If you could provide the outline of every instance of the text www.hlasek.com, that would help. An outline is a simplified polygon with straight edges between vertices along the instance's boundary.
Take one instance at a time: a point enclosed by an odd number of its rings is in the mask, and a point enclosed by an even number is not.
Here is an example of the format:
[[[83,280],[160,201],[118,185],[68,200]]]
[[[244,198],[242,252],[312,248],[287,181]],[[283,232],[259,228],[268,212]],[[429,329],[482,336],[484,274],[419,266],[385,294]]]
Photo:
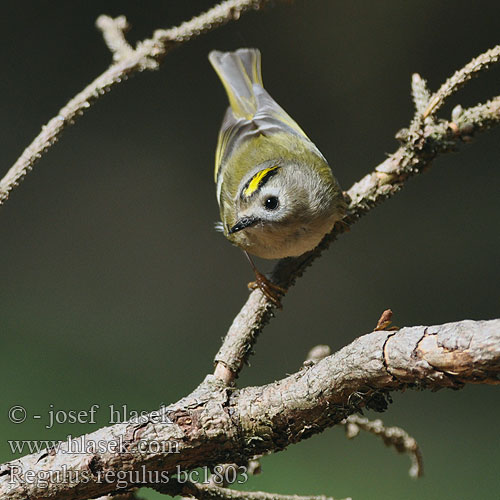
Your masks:
[[[65,441],[45,440],[9,440],[7,441],[13,454],[17,453],[22,454],[29,452],[31,454],[47,451],[64,454],[114,453],[123,453],[130,452],[128,445],[130,444],[125,442],[123,436],[113,439],[108,439],[98,440],[88,439],[85,435],[78,438],[73,438],[70,434]],[[162,441],[145,439],[136,441],[134,448],[140,453],[179,453],[179,446],[177,442],[173,440]]]

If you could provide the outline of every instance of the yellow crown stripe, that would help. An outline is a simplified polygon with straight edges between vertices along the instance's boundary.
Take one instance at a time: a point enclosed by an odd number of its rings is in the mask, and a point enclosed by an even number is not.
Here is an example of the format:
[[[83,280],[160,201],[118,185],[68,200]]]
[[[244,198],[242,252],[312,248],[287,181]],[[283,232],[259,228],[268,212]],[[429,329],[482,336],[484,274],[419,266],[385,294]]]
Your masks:
[[[247,197],[251,195],[258,190],[262,182],[267,176],[270,172],[275,170],[279,168],[278,166],[274,166],[262,170],[253,176],[245,190],[243,194]]]

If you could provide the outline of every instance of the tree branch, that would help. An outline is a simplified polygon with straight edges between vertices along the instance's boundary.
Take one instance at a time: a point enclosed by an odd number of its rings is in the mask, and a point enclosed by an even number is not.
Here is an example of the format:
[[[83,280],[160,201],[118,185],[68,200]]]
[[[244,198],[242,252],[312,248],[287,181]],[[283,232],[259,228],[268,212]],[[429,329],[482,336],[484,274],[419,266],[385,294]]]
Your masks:
[[[28,497],[40,500],[69,497],[75,500],[85,499],[114,492],[119,482],[129,488],[144,484],[162,486],[161,473],[172,475],[184,470],[224,463],[247,464],[253,457],[281,450],[341,422],[350,415],[364,408],[383,411],[387,408],[390,391],[412,388],[436,390],[443,387],[460,388],[467,383],[500,384],[500,319],[487,321],[464,321],[435,326],[404,327],[397,331],[375,331],[357,339],[336,353],[281,380],[264,386],[239,389],[231,389],[210,375],[191,395],[164,409],[162,414],[168,421],[158,422],[158,417],[152,415],[148,423],[120,424],[105,428],[62,445],[59,450],[51,450],[12,461],[0,467],[0,497],[4,500],[23,500]],[[88,445],[99,443],[120,443],[119,451],[88,451]],[[40,483],[40,479],[47,481],[52,477],[49,486]],[[86,448],[78,454],[78,442]]]
[[[42,126],[41,132],[24,151],[0,182],[0,205],[5,204],[10,192],[31,169],[41,157],[58,139],[64,129],[71,125],[99,98],[130,75],[148,69],[157,69],[164,56],[175,47],[231,21],[239,19],[240,15],[249,10],[258,10],[269,0],[226,0],[206,12],[174,28],[156,31],[151,38],[138,43],[134,50],[126,41],[123,33],[129,26],[124,16],[113,19],[106,16],[99,17],[96,24],[103,33],[104,39],[113,54],[113,64],[104,72],[67,103],[46,125]]]
[[[415,439],[405,431],[399,427],[385,427],[382,421],[379,419],[371,421],[369,419],[355,415],[351,415],[341,423],[345,426],[346,434],[348,439],[352,439],[358,435],[361,429],[375,435],[381,437],[385,445],[393,448],[400,453],[405,453],[409,455],[412,463],[409,473],[412,478],[417,478],[423,476],[423,461],[421,451]]]
[[[351,187],[346,193],[349,203],[347,214],[341,223],[336,224],[332,232],[326,236],[317,248],[297,258],[288,258],[278,261],[272,272],[272,281],[283,288],[288,289],[338,236],[348,230],[350,226],[375,207],[400,191],[409,178],[425,171],[436,157],[456,150],[462,142],[469,142],[475,133],[485,131],[500,122],[500,95],[488,102],[465,110],[458,106],[454,111],[452,121],[442,120],[436,121],[429,117],[424,120],[421,113],[425,105],[429,106],[427,114],[435,113],[445,99],[476,74],[499,60],[500,45],[476,58],[452,76],[433,96],[429,97],[425,82],[418,74],[412,77],[412,92],[417,111],[409,129],[404,129],[396,135],[402,144],[398,149],[372,171]],[[215,357],[215,376],[229,385],[233,382],[247,361],[259,334],[273,316],[274,305],[257,289],[252,292],[230,327],[221,347]],[[428,98],[432,104],[427,104]]]
[[[179,483],[174,481],[166,485],[154,485],[153,488],[157,491],[171,496],[182,495],[183,497],[196,498],[200,500],[294,500],[334,500],[334,497],[318,496],[308,496],[286,495],[256,491],[241,491],[204,484],[188,482],[189,483]]]
[[[500,45],[491,49],[470,61],[466,66],[455,72],[453,76],[449,78],[431,98],[427,108],[423,114],[423,119],[434,113],[443,105],[447,98],[453,94],[468,81],[481,72],[489,68],[490,65],[499,61],[500,57]]]

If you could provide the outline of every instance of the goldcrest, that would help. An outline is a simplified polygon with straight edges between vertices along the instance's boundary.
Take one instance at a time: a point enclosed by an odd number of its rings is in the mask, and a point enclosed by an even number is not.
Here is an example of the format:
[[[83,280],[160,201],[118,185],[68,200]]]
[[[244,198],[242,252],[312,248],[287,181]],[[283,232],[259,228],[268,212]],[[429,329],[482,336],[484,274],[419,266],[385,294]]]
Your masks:
[[[317,246],[322,239],[345,214],[346,204],[341,190],[325,158],[297,124],[274,100],[263,87],[261,72],[261,55],[258,49],[240,49],[234,52],[211,51],[209,59],[225,88],[230,104],[225,114],[219,134],[215,163],[215,178],[221,221],[220,228],[228,239],[248,253],[267,259],[276,259],[301,255]]]

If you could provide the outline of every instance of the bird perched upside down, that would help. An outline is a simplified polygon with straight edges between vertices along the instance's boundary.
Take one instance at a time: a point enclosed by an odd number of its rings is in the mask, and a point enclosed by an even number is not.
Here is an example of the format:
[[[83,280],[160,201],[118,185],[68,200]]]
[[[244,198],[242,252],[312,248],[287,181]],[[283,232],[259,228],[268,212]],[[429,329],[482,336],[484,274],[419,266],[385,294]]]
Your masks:
[[[273,99],[263,87],[260,64],[261,56],[257,49],[240,49],[234,52],[211,51],[209,59],[225,88],[230,104],[227,110],[219,133],[215,165],[215,179],[221,219],[221,229],[231,242],[244,250],[256,274],[256,285],[276,305],[280,305],[280,297],[284,290],[271,282],[257,270],[249,254],[268,259],[299,256],[316,247],[322,239],[345,214],[346,204],[341,190],[325,158],[297,124]]]

